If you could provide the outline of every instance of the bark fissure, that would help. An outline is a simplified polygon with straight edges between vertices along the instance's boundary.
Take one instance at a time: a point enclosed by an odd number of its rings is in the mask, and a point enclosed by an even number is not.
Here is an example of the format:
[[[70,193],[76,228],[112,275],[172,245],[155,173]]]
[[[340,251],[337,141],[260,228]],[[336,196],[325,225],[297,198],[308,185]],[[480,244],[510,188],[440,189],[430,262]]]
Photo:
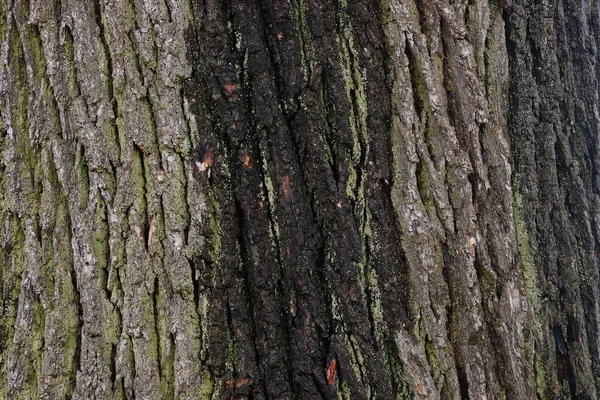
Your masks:
[[[598,137],[600,64],[596,60],[600,30],[597,2],[533,1],[317,0],[241,2],[221,0],[151,2],[131,0],[81,2],[35,0],[0,4],[0,398],[128,398],[253,398],[444,398],[596,398],[600,387],[600,318]]]

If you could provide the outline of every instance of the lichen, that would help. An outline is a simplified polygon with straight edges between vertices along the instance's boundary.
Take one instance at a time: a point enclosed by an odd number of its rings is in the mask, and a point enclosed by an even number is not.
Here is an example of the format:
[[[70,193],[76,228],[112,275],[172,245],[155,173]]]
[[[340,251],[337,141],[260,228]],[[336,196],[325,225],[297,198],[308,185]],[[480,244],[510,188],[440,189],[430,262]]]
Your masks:
[[[518,257],[522,272],[525,288],[534,310],[538,324],[541,310],[540,299],[540,295],[535,266],[534,254],[532,249],[528,231],[526,224],[522,216],[522,211],[523,205],[518,180],[513,181],[513,193],[514,201],[513,214],[517,245]]]
[[[363,355],[358,342],[351,333],[346,333],[346,343],[348,351],[350,355],[350,361],[351,367],[357,379],[362,382],[365,386],[367,394],[367,398],[371,398],[372,389],[370,385],[368,380],[364,356]]]
[[[310,31],[308,27],[307,15],[308,13],[308,7],[307,0],[296,0],[292,2],[293,12],[292,16],[296,27],[297,35],[301,49],[301,55],[302,69],[305,81],[307,83],[311,80],[311,76],[315,59],[315,51],[314,46],[310,37]]]
[[[266,190],[269,207],[269,210],[271,222],[271,227],[270,236],[272,248],[277,248],[277,244],[279,240],[280,234],[279,227],[276,216],[276,212],[277,208],[275,188],[271,177],[269,172],[267,159],[266,155],[261,148],[261,162],[263,174],[263,179],[264,187]]]
[[[348,385],[344,379],[341,378],[336,380],[336,388],[337,398],[340,400],[351,400],[352,398],[352,394]]]
[[[214,387],[212,375],[207,371],[204,374],[203,379],[201,383],[200,395],[200,399],[205,400],[209,400],[213,398],[214,391]]]
[[[544,368],[543,362],[539,353],[535,353],[534,365],[535,369],[535,378],[536,386],[537,400],[546,400],[547,396],[546,395],[548,389],[546,380],[546,376]]]
[[[522,273],[527,298],[533,308],[534,314],[534,331],[526,339],[525,347],[528,351],[533,353],[536,388],[538,399],[542,400],[546,398],[547,386],[543,363],[535,345],[536,335],[542,333],[542,328],[541,324],[542,318],[542,311],[540,291],[538,284],[534,255],[526,223],[522,216],[523,203],[518,180],[514,178],[513,183],[513,214],[517,244],[518,258]]]
[[[336,41],[340,54],[340,66],[347,98],[350,105],[349,112],[349,124],[352,135],[353,145],[351,163],[348,167],[349,176],[346,187],[347,196],[354,201],[364,201],[364,179],[360,179],[358,175],[361,168],[366,167],[360,163],[368,158],[369,146],[369,141],[367,127],[367,118],[368,112],[365,83],[366,79],[359,66],[359,57],[354,42],[351,25],[347,11],[347,4],[344,0],[340,2],[336,18],[338,29]]]

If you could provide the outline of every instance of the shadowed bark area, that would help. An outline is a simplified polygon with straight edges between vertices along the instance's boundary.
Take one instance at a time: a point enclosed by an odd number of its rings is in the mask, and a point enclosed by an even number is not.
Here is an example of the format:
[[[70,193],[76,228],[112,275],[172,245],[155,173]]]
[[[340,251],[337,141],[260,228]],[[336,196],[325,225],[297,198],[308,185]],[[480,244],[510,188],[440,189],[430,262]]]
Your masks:
[[[596,1],[296,0],[7,0],[0,5],[0,395],[12,399],[337,399],[596,399],[600,391],[600,217],[599,86],[600,3]]]

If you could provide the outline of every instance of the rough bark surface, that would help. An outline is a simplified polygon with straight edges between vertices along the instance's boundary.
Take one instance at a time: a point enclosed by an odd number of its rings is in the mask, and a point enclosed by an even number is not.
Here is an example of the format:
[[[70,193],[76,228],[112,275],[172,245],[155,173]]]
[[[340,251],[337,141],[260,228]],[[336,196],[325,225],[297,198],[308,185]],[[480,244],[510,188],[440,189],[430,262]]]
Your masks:
[[[371,399],[596,399],[600,394],[600,166],[599,78],[600,2],[560,0],[252,0],[6,0],[0,4],[0,395],[8,399],[220,399],[224,398]]]

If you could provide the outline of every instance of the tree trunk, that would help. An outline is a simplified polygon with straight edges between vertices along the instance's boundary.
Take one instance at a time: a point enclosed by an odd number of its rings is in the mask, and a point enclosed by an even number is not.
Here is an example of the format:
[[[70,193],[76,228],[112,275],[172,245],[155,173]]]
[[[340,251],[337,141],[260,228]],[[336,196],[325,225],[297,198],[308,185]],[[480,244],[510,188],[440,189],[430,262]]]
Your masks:
[[[4,0],[0,5],[0,390],[0,397],[10,399],[376,399],[596,399],[600,394],[600,137],[599,85],[600,1],[529,0]]]

